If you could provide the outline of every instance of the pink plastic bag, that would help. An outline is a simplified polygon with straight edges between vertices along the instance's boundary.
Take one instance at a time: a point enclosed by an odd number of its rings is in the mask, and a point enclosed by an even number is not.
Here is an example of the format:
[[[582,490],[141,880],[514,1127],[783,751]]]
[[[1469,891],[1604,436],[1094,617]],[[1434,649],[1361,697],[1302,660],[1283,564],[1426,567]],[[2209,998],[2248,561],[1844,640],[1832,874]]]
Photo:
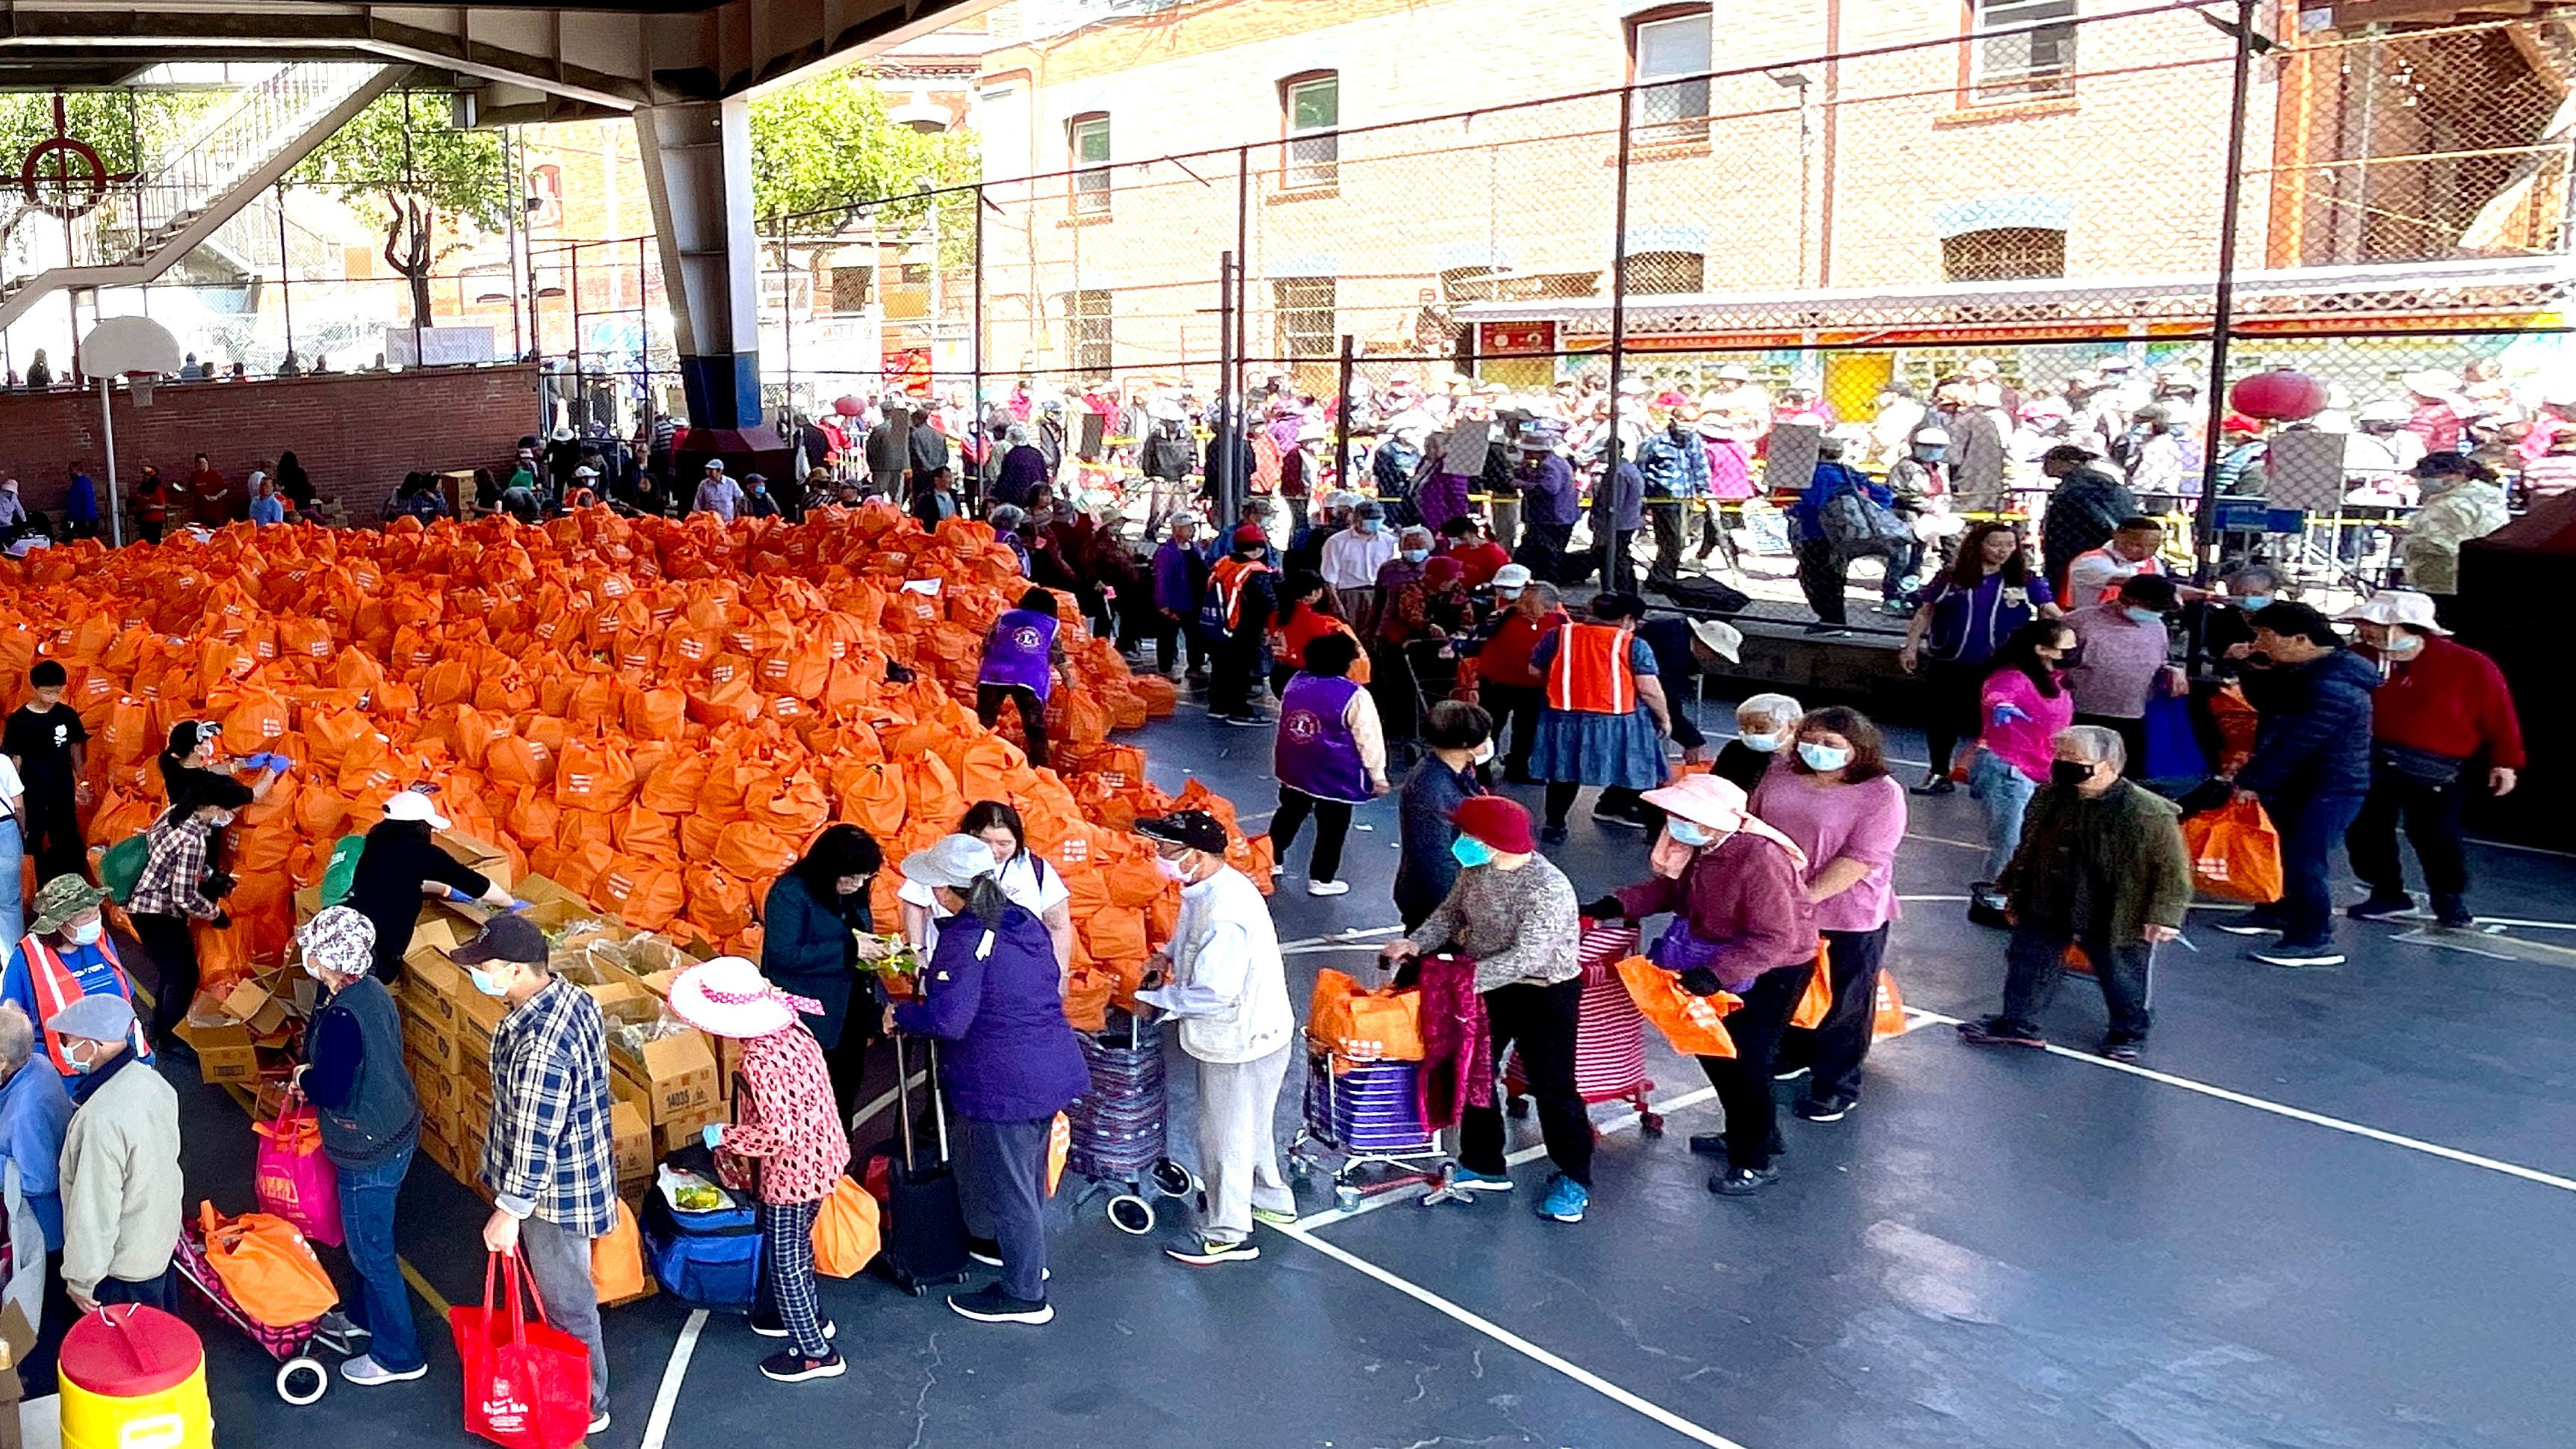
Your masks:
[[[255,1194],[259,1209],[292,1223],[312,1242],[335,1246],[343,1244],[344,1236],[334,1169],[323,1152],[317,1113],[299,1097],[291,1093],[274,1122],[254,1125],[262,1139],[255,1160]]]

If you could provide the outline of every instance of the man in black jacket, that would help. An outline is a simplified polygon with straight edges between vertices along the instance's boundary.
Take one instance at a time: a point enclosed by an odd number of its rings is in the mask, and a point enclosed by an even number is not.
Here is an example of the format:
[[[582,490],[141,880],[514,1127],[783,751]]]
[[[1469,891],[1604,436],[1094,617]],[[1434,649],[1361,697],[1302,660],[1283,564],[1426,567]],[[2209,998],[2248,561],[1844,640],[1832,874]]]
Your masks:
[[[2136,498],[2124,484],[2097,465],[2100,456],[2083,447],[2069,444],[2050,448],[2041,458],[2041,471],[2056,482],[2042,517],[2043,565],[2051,586],[2063,600],[2068,566],[2077,556],[2105,545],[2123,520],[2140,514]]]
[[[2220,926],[2238,935],[2281,934],[2277,945],[2248,950],[2248,958],[2282,967],[2339,967],[2347,958],[2333,943],[2333,908],[2329,880],[2331,852],[2359,814],[2370,784],[2372,693],[2381,683],[2378,668],[2349,649],[2323,614],[2305,604],[2275,603],[2253,614],[2254,651],[2247,661],[2245,688],[2260,717],[2254,753],[2232,778],[2237,793],[2259,798],[2279,834],[2284,882],[2282,899]]]
[[[933,474],[951,466],[949,440],[932,425],[929,411],[916,407],[911,413],[907,439],[907,448],[911,469],[911,486],[916,489],[924,488]]]

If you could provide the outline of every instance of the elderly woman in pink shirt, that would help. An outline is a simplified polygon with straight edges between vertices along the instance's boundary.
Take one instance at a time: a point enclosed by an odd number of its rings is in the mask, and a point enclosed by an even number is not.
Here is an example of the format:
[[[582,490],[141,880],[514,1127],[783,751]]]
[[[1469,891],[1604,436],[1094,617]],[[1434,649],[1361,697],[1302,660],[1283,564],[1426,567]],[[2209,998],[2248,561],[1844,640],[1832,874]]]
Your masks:
[[[1862,1066],[1871,1041],[1878,979],[1891,922],[1898,913],[1891,866],[1907,825],[1905,792],[1887,772],[1881,731],[1856,710],[1831,707],[1810,712],[1799,724],[1795,752],[1767,774],[1751,799],[1752,812],[1794,841],[1806,857],[1805,884],[1828,955],[1833,1001],[1824,1019],[1811,1031],[1790,1031],[1779,1059],[1784,1068],[1804,1063],[1810,1073],[1807,1091],[1791,1108],[1799,1117],[1816,1122],[1839,1121],[1857,1101]]]
[[[2006,899],[1994,886],[2019,845],[2024,814],[2034,793],[2050,777],[2054,736],[2074,722],[2074,694],[2065,686],[2059,663],[2078,641],[2073,627],[2058,619],[2038,619],[2017,628],[1990,659],[1979,700],[1980,749],[1968,771],[1970,790],[1984,808],[1988,853],[1984,874],[1972,887],[1970,918],[1982,924],[2004,927]]]

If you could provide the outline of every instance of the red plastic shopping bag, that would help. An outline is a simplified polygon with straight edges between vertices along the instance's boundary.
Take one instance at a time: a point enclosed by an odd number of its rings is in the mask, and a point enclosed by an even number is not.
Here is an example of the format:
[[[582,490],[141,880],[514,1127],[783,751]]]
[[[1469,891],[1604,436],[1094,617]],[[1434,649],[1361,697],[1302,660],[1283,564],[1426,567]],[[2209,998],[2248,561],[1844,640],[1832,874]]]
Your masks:
[[[275,1121],[253,1126],[262,1139],[255,1158],[255,1193],[259,1209],[294,1224],[312,1242],[335,1246],[344,1242],[335,1171],[323,1153],[317,1113],[296,1094],[289,1093]]]
[[[544,1306],[516,1251],[488,1256],[483,1305],[452,1308],[449,1323],[462,1370],[464,1425],[469,1433],[511,1449],[568,1449],[584,1440],[591,1419],[589,1350],[581,1340],[545,1321]],[[530,1322],[523,1305],[522,1284],[528,1299],[536,1301],[537,1318]],[[496,1283],[506,1295],[506,1303],[495,1300]]]

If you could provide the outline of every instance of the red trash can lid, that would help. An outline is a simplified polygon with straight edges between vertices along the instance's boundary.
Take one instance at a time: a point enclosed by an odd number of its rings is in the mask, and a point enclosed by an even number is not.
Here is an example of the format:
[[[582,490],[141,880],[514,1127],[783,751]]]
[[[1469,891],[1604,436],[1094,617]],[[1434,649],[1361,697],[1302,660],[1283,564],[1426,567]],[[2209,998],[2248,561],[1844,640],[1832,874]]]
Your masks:
[[[62,1378],[91,1394],[112,1398],[136,1398],[163,1392],[184,1382],[199,1370],[203,1353],[199,1336],[177,1317],[146,1305],[114,1305],[81,1317],[67,1332],[58,1356]]]

